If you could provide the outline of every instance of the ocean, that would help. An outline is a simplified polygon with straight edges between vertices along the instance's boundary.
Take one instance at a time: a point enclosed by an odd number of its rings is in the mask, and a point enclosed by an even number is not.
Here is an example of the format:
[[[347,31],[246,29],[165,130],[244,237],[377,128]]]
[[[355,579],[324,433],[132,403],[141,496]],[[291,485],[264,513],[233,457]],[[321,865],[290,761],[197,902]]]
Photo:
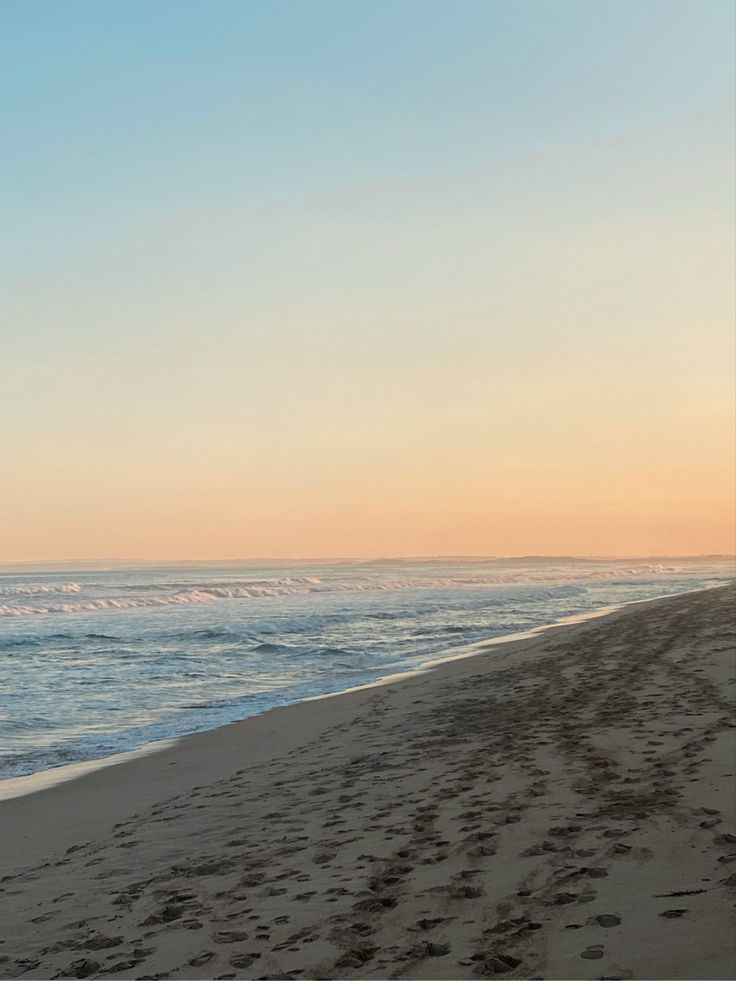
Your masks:
[[[68,572],[0,571],[0,778],[18,776],[129,751],[151,742],[211,728],[310,697],[339,691],[412,669],[476,643],[617,604],[697,589],[733,579],[733,559],[705,557],[667,560],[515,559],[449,559],[187,565]]]

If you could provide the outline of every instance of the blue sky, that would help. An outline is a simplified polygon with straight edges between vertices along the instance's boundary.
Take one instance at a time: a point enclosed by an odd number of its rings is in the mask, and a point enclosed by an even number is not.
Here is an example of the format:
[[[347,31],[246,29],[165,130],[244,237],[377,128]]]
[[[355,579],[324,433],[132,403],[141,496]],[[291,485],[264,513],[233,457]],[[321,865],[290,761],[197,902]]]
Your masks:
[[[77,208],[79,233],[86,238],[85,211],[105,204],[123,225],[138,210],[175,204],[182,193],[199,200],[278,200],[354,182],[461,175],[551,147],[605,138],[714,107],[733,89],[733,4],[719,0],[582,2],[472,0],[463,2],[323,2],[148,0],[117,3],[6,1],[0,13],[3,34],[4,186],[12,208]]]

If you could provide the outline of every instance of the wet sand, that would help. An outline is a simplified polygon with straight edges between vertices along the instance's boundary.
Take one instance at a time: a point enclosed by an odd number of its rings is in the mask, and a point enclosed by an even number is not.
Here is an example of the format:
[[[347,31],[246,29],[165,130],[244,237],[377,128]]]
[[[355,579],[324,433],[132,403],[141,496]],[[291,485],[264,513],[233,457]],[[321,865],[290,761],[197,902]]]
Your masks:
[[[386,685],[282,709],[182,741],[176,746],[25,797],[0,802],[0,978],[104,977],[135,978],[472,978],[502,974],[507,978],[727,978],[735,976],[736,805],[736,591],[729,587],[635,605],[596,620],[559,628]]]

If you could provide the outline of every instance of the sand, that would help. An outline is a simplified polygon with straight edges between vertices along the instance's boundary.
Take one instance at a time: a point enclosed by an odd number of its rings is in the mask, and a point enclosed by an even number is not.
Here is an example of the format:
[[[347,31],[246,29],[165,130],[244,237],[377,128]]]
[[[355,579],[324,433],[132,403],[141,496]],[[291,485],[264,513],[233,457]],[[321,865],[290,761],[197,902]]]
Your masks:
[[[0,803],[0,977],[237,978],[583,978],[733,978],[736,974],[734,899],[736,888],[735,589],[728,587],[628,607],[599,619],[559,628],[389,684],[283,709],[181,741],[174,747],[35,794]]]

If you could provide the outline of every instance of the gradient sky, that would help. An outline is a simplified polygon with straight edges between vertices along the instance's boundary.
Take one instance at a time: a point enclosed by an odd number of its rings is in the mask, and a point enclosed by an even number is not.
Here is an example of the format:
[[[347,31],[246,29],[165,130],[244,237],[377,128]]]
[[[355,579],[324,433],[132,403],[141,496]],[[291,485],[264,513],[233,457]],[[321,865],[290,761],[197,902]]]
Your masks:
[[[0,7],[2,113],[0,387],[3,463],[0,484],[0,560],[520,553],[665,554],[734,551],[734,7],[730,0],[534,0],[334,0],[127,0],[120,2],[4,0]]]

